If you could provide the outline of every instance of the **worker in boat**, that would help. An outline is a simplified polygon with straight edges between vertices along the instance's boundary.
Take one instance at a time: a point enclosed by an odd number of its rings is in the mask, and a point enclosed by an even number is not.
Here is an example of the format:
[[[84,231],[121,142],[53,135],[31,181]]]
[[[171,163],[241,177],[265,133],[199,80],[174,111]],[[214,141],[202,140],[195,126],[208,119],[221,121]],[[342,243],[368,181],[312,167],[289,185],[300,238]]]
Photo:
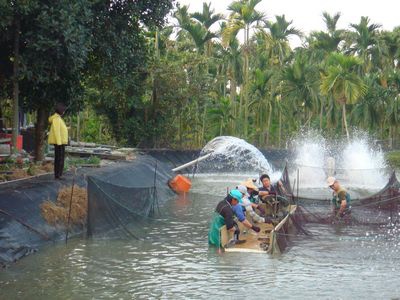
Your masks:
[[[332,212],[334,217],[338,218],[342,218],[347,215],[351,215],[351,199],[350,195],[340,184],[338,180],[334,177],[328,177],[327,179],[327,183],[329,187],[333,190],[332,207]]]
[[[258,195],[259,195],[258,187],[254,184],[254,180],[252,179],[248,179],[244,182],[240,184],[243,185],[247,188],[247,192],[248,198],[252,204],[257,204],[259,203]]]
[[[285,192],[283,184],[280,180],[277,182],[277,187],[275,187],[271,184],[270,175],[264,174],[260,176],[260,180],[263,186],[259,188],[259,197],[261,201],[268,204],[272,206],[273,209],[272,212],[273,217],[274,216],[279,218],[274,220],[276,221],[279,220],[287,215],[287,211],[281,208],[289,206],[289,201],[284,197],[279,195],[279,190]]]
[[[227,230],[234,233],[233,243],[237,244],[244,243],[246,240],[240,240],[239,237],[240,231],[238,225],[234,219],[235,215],[240,223],[241,222],[245,227],[250,228],[256,232],[260,232],[260,228],[251,224],[244,216],[242,208],[239,204],[242,198],[242,193],[235,189],[229,192],[225,199],[219,202],[216,208],[215,213],[208,235],[209,243],[220,247],[221,245],[219,230],[224,225],[226,225]]]
[[[244,214],[247,212],[255,223],[272,223],[271,219],[266,217],[262,217],[255,212],[254,209],[260,208],[258,204],[255,204],[250,201],[248,197],[249,196],[247,187],[243,185],[239,185],[236,189],[242,193],[242,198],[239,204],[242,208],[244,212]],[[264,209],[259,210],[265,214],[265,213]]]
[[[265,200],[266,197],[269,196],[275,196],[277,193],[275,188],[271,183],[269,175],[265,174],[262,174],[260,177],[260,181],[262,185],[263,186],[259,188],[259,191],[258,195],[260,199]]]

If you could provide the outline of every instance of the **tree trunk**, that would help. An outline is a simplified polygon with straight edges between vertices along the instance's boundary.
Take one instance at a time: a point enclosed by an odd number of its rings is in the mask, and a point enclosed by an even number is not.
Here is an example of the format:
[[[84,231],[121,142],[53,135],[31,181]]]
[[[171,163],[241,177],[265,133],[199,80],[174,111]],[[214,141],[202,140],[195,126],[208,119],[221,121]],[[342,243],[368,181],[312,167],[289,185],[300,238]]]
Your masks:
[[[323,111],[324,105],[323,107],[324,102],[321,98],[321,102],[320,106],[321,104],[320,113],[320,126],[319,124],[320,130],[322,130],[323,116]]]
[[[270,145],[269,144],[270,131],[270,127],[272,115],[272,107],[270,103],[269,105],[268,119],[267,123],[266,140],[266,146]]]
[[[233,115],[236,119],[238,116],[238,114],[236,102],[236,88],[237,90],[236,80],[232,77],[234,76],[232,73],[232,76],[230,80],[230,98],[231,106],[233,109]],[[233,133],[236,133],[235,123],[234,120],[230,120],[230,122],[231,126],[230,126]]]
[[[388,146],[389,150],[393,150],[393,127],[391,124],[389,127],[389,139]]]
[[[199,146],[202,146],[205,138],[206,118],[207,120],[207,104],[205,104],[204,107],[203,117],[202,128],[201,137],[199,143],[198,147]]]
[[[282,130],[282,113],[280,109],[279,114],[279,134],[278,143],[278,147],[281,148],[281,144]]]
[[[45,134],[45,130],[47,126],[47,123],[48,111],[42,108],[41,108],[37,110],[37,117],[35,131],[35,161],[39,162],[44,160],[44,156]]]
[[[244,52],[245,50],[244,60],[245,58],[244,67],[244,79],[243,96],[244,116],[243,120],[244,122],[243,126],[244,132],[244,136],[246,139],[248,132],[248,91],[249,77],[249,55],[248,51],[249,41],[249,27],[247,24],[244,31],[245,33],[245,47]]]
[[[0,101],[0,133],[1,131],[4,127],[3,115],[1,103]]]
[[[342,110],[343,123],[345,130],[348,142],[350,142],[350,139],[347,125],[346,114],[346,107],[345,102],[343,105],[342,103],[342,108],[343,112]]]
[[[14,51],[13,74],[13,118],[12,141],[12,151],[15,152],[17,151],[17,137],[19,133],[19,75],[19,50],[20,28],[20,21],[18,17],[16,17],[15,22],[14,45]]]
[[[183,139],[182,126],[182,112],[180,112],[179,115],[179,129],[178,127],[179,131],[178,133],[179,137],[179,145],[181,150],[182,148]]]
[[[77,117],[77,130],[76,139],[78,143],[80,140],[80,112],[78,112]]]

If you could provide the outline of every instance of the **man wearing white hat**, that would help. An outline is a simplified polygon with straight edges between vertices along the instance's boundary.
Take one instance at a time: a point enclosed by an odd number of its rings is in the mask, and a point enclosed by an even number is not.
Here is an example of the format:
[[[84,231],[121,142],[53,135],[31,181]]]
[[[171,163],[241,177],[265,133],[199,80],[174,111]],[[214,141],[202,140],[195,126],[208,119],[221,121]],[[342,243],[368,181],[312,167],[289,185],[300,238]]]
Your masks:
[[[332,207],[333,207],[332,211],[334,215],[334,216],[342,218],[343,217],[350,214],[351,212],[351,208],[350,204],[351,200],[349,193],[343,188],[341,186],[337,179],[334,177],[328,177],[327,179],[327,183],[329,187],[333,190]]]

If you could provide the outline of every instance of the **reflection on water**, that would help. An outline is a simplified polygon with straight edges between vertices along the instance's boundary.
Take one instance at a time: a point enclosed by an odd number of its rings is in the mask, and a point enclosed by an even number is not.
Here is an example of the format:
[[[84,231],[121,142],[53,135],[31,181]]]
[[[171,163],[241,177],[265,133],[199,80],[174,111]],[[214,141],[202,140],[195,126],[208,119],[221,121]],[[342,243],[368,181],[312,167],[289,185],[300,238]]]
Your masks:
[[[213,248],[209,249],[207,242],[208,223],[212,212],[228,186],[233,186],[238,181],[246,178],[225,178],[200,177],[193,182],[196,192],[188,197],[171,200],[162,210],[164,219],[160,220],[147,223],[147,238],[143,240],[71,240],[67,246],[62,243],[44,249],[38,253],[22,260],[7,270],[0,272],[0,299],[152,299],[207,299],[212,298],[245,299],[298,299],[311,298],[316,299],[392,298],[400,296],[399,275],[399,244],[398,231],[392,229],[361,227],[335,227],[311,224],[307,229],[315,233],[313,237],[297,236],[289,251],[278,257],[259,254],[230,253],[222,254]]]

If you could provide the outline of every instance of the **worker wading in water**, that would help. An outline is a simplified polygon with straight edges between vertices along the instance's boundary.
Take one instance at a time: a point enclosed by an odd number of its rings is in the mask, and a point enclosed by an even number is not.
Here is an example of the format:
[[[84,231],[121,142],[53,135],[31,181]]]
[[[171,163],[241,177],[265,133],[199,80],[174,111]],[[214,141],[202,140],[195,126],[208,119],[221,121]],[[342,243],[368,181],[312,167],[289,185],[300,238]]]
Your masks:
[[[342,187],[337,179],[333,177],[328,177],[327,182],[328,186],[333,190],[332,207],[332,211],[333,217],[338,218],[342,218],[346,216],[350,216],[351,212],[351,198],[349,193]]]

